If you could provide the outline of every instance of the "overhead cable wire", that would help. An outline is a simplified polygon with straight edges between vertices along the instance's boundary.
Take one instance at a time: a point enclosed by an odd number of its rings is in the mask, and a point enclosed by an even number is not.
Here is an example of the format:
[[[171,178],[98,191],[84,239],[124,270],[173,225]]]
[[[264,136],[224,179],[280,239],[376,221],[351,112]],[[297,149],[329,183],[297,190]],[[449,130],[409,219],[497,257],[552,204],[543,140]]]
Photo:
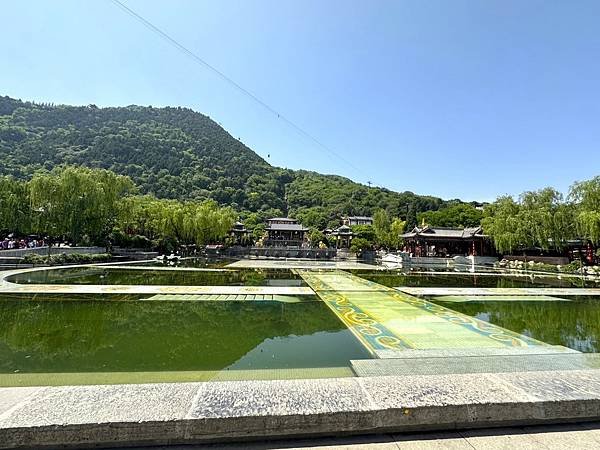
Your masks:
[[[365,171],[360,169],[355,165],[323,143],[290,119],[285,116],[228,76],[186,47],[161,29],[119,0],[110,0],[117,6],[126,13],[138,21],[148,29],[153,32],[197,63],[211,71],[223,80],[245,95],[281,120],[297,132],[321,148],[345,163],[359,174],[363,175]]]

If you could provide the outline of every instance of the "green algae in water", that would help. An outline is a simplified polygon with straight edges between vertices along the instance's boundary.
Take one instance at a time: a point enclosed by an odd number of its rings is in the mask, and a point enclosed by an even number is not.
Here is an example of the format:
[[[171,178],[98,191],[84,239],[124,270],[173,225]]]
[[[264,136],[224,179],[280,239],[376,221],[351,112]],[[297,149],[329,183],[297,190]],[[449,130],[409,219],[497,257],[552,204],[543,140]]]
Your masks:
[[[0,298],[0,374],[92,372],[163,372],[317,368],[349,366],[349,359],[369,358],[368,354],[351,333],[321,302],[284,303],[278,302],[169,302],[117,301],[51,301],[38,297],[34,300],[16,300],[12,297]]]

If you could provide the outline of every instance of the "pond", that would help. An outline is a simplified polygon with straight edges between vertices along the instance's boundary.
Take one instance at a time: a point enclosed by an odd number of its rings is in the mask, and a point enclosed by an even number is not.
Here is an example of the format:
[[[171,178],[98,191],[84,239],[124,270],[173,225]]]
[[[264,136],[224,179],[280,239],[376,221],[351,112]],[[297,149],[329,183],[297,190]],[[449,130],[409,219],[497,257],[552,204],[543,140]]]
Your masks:
[[[158,382],[355,376],[351,361],[373,358],[375,344],[366,336],[380,330],[399,338],[410,348],[425,350],[453,347],[453,335],[467,336],[464,329],[456,328],[456,311],[476,318],[545,343],[565,346],[583,352],[600,352],[600,297],[570,297],[563,301],[541,294],[535,302],[532,297],[484,299],[470,296],[468,302],[459,295],[427,299],[453,311],[433,317],[431,308],[419,306],[414,297],[395,296],[382,286],[515,288],[524,287],[582,287],[578,278],[535,274],[520,276],[496,273],[418,272],[360,270],[332,273],[316,269],[310,277],[303,271],[268,268],[214,270],[215,261],[210,261],[213,270],[194,270],[192,262],[187,268],[144,267],[142,263],[124,267],[102,266],[81,266],[47,270],[25,271],[7,276],[7,281],[25,285],[0,295],[0,386]],[[211,293],[173,293],[171,286],[224,286]],[[457,343],[465,347],[483,345],[473,337]],[[139,286],[135,295],[116,295],[130,285]],[[88,294],[51,294],[54,289]],[[74,285],[77,289],[38,285]],[[313,296],[305,279],[318,294]],[[18,289],[28,289],[31,293],[18,293]],[[588,286],[597,287],[595,283],[586,281]],[[260,290],[245,287],[270,287]],[[97,288],[81,285],[105,285]],[[303,287],[297,291],[286,287]],[[118,290],[108,285],[120,285]]]
[[[287,303],[272,301],[139,301],[134,297],[114,297],[100,301],[91,301],[69,296],[24,298],[13,294],[0,296],[0,382],[13,384],[20,375],[37,373],[154,372],[248,370],[347,367],[351,359],[369,358],[368,354],[350,332],[323,303],[312,297],[301,302]],[[124,373],[121,382],[128,378]]]

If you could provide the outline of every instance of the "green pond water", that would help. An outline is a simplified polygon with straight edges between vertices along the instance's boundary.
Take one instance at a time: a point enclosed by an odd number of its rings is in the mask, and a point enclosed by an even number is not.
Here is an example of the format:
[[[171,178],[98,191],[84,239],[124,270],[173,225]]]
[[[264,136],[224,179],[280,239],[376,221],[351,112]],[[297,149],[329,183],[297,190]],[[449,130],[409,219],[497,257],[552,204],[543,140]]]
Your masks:
[[[107,285],[176,285],[199,286],[307,286],[301,277],[288,270],[264,270],[260,269],[213,271],[160,270],[116,269],[106,267],[76,267],[63,269],[43,270],[23,273],[7,277],[8,281],[21,284],[84,284]]]
[[[0,294],[0,386],[175,381],[201,381],[238,373],[240,379],[255,379],[260,371],[268,372],[264,378],[327,376],[352,376],[349,360],[371,358],[370,353],[317,296],[285,296],[291,302],[275,301],[166,300],[145,301],[150,295],[125,296],[104,294],[72,295],[48,295]],[[569,302],[498,301],[470,302],[441,302],[432,297],[432,301],[449,308],[551,344],[563,345],[584,352],[600,352],[600,297],[571,297]],[[24,273],[10,277],[9,281],[20,283],[245,286],[306,286],[305,282],[290,270],[250,269],[223,271],[175,271],[120,269],[105,267],[74,267]],[[582,287],[579,279],[536,276],[526,277],[478,275],[450,272],[442,274],[416,273],[408,274],[397,271],[352,271],[355,275],[386,286],[445,287]]]
[[[564,276],[560,278],[554,275],[547,275],[533,274],[525,276],[520,276],[496,273],[491,273],[483,275],[455,272],[430,274],[426,273],[407,273],[396,271],[352,271],[355,275],[389,287],[397,287],[401,286],[412,287],[479,287],[483,288],[558,287],[600,287],[595,281],[581,279],[581,277]]]
[[[64,301],[39,296],[32,300],[13,296],[0,296],[0,385],[3,374],[101,372],[214,371],[334,367],[349,366],[349,359],[368,358],[368,354],[355,338],[322,302],[316,300],[290,304],[271,301],[252,302],[178,301],[143,302],[124,297],[119,300],[88,301],[75,298]]]
[[[561,345],[583,352],[600,352],[600,297],[566,297],[573,301],[540,302],[530,301],[491,302],[487,301],[462,303],[437,301],[433,296],[429,300],[440,305],[466,314],[502,327],[534,338],[550,344]]]

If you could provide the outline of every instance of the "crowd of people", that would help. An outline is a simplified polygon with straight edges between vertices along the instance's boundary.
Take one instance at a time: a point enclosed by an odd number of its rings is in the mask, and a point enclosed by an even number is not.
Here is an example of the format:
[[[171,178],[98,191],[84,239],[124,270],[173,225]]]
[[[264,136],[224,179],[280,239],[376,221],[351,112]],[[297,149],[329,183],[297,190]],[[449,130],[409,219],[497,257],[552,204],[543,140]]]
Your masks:
[[[24,238],[17,238],[11,235],[0,241],[0,250],[13,250],[18,249],[35,248],[42,247],[46,244],[43,239],[34,238],[30,237]]]

